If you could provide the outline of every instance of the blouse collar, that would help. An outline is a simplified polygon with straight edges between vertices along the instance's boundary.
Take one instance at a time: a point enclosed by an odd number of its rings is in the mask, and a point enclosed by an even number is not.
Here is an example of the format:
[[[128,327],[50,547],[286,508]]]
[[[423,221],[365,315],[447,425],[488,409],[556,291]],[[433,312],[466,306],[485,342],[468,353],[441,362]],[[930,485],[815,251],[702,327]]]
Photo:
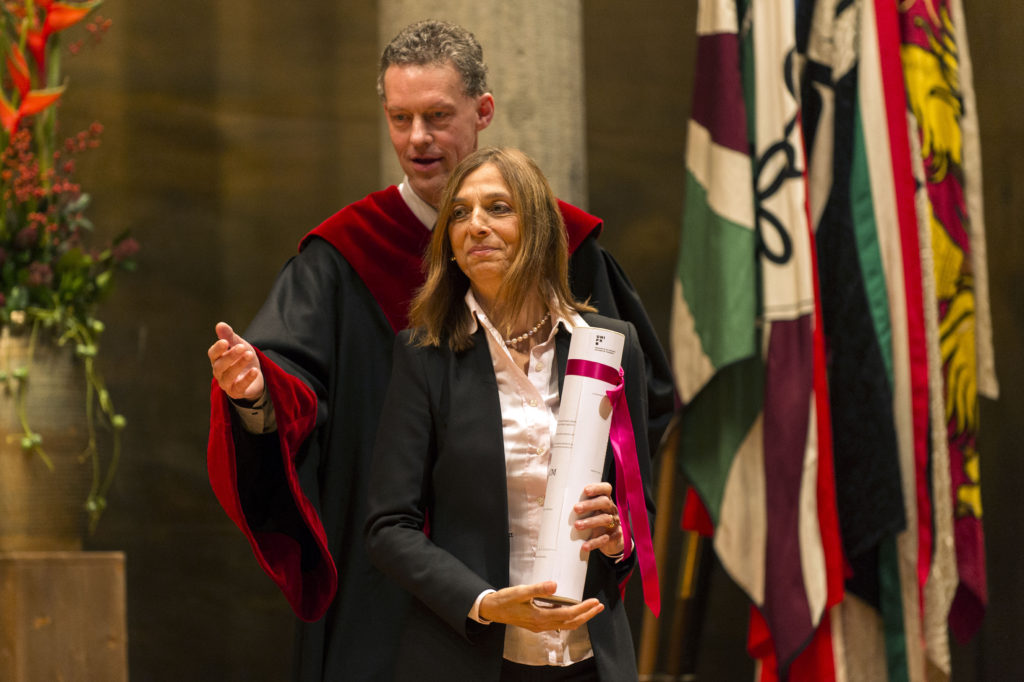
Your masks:
[[[464,299],[466,304],[473,316],[469,333],[473,334],[478,330],[479,324],[483,324],[484,329],[504,346],[504,338],[493,325],[475,297],[470,287],[466,293]],[[578,312],[573,311],[567,316],[562,315],[557,312],[554,297],[548,299],[548,309],[553,321],[548,340],[556,333],[559,325],[571,334],[576,327],[584,327],[588,326]]]

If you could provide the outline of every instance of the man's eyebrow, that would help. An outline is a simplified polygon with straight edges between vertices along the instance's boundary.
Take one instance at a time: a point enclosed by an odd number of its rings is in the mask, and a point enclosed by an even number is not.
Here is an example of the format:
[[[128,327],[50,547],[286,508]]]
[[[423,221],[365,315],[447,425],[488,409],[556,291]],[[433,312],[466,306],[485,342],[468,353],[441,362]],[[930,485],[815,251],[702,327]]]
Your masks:
[[[422,107],[423,110],[436,110],[440,109],[447,110],[453,110],[457,107],[449,101],[443,100],[439,100],[435,102]],[[398,111],[411,111],[412,109],[408,107],[401,107],[393,105],[386,105],[385,109],[389,112]]]

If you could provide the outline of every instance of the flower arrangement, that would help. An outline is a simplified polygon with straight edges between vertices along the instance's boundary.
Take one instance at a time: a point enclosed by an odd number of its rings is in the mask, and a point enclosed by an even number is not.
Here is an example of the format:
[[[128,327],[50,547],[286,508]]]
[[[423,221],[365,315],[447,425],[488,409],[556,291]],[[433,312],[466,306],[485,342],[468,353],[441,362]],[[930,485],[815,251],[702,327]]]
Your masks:
[[[95,360],[103,325],[96,315],[97,304],[111,291],[115,271],[132,270],[138,245],[126,232],[101,249],[87,247],[86,238],[93,228],[85,213],[91,199],[73,179],[77,155],[98,146],[103,127],[98,123],[66,139],[60,139],[57,121],[59,102],[67,86],[61,75],[61,57],[78,54],[87,42],[97,42],[110,26],[110,20],[93,14],[101,1],[0,0],[0,48],[4,61],[0,92],[0,325],[8,334],[29,334],[30,354],[37,342],[70,347],[85,369],[88,442],[83,458],[92,460],[93,482],[85,505],[93,530],[106,505],[106,496],[120,457],[120,435],[126,419],[116,412]],[[53,470],[41,439],[26,419],[25,400],[30,371],[28,366],[0,371],[0,383],[13,395],[23,433],[19,435],[22,450],[36,454]],[[97,426],[111,429],[112,452],[103,466],[97,444]],[[60,37],[66,29],[83,22],[89,35],[61,50]]]

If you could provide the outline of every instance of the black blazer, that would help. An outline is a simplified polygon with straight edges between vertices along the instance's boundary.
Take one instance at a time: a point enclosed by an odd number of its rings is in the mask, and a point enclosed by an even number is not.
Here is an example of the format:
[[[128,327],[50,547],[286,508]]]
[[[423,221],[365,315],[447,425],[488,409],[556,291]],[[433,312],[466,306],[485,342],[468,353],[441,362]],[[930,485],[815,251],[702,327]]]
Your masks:
[[[408,330],[396,339],[392,377],[381,417],[370,477],[367,547],[373,564],[417,598],[407,622],[396,625],[396,636],[401,636],[396,680],[499,680],[504,638],[504,624],[480,625],[466,616],[482,591],[509,586],[508,518],[502,426],[498,390],[487,341],[480,328],[469,350],[457,353],[445,348],[410,347]],[[615,563],[596,550],[590,557],[584,597],[598,597],[606,609],[587,624],[601,680],[611,682],[637,680],[634,650],[618,584],[627,579],[635,560]],[[626,396],[632,417],[649,515],[653,526],[644,359],[632,324],[586,313],[589,325],[621,331],[626,337],[623,364]],[[565,371],[570,334],[559,327],[556,339],[560,390]],[[615,482],[611,447],[606,455],[604,480]]]

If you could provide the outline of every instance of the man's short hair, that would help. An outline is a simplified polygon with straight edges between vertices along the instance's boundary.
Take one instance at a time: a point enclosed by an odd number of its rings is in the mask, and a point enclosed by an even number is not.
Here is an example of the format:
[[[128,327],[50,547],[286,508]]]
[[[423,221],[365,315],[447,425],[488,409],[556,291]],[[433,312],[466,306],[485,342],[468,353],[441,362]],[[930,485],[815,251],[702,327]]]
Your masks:
[[[381,56],[377,85],[378,94],[382,101],[385,99],[384,82],[385,73],[390,66],[413,65],[444,65],[450,62],[461,76],[464,94],[473,97],[489,92],[486,80],[487,68],[483,61],[482,48],[472,33],[458,25],[440,20],[423,20],[409,25],[396,35],[384,49]]]

